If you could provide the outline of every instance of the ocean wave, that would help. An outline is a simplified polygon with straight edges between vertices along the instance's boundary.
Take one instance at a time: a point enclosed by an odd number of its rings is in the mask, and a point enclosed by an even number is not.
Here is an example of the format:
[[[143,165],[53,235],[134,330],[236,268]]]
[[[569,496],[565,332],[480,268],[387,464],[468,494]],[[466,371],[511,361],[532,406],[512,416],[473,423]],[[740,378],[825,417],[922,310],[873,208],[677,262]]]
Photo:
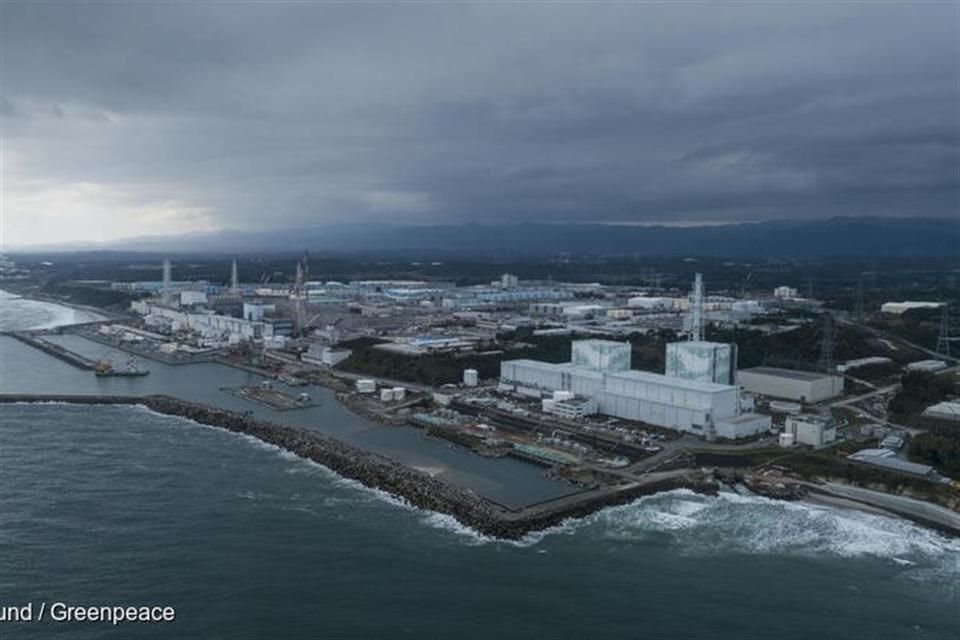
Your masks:
[[[106,319],[101,315],[93,312],[77,309],[46,301],[35,300],[4,292],[2,296],[4,310],[0,318],[0,325],[3,330],[41,330]]]
[[[672,534],[677,545],[688,553],[731,553],[815,556],[826,554],[847,558],[872,557],[896,560],[898,564],[917,563],[952,556],[960,560],[960,540],[950,538],[906,520],[849,509],[841,509],[798,502],[784,502],[763,497],[724,493],[716,497],[701,496],[685,490],[679,490],[640,499],[628,505],[604,510],[586,519],[585,525],[600,529],[604,537],[627,540],[638,540],[653,534]]]
[[[498,544],[529,548],[560,535],[597,535],[610,540],[641,541],[666,535],[682,554],[738,553],[760,555],[835,556],[848,558],[865,557],[883,558],[903,567],[928,566],[934,561],[945,567],[944,558],[955,558],[954,567],[960,562],[960,539],[952,539],[906,520],[856,510],[798,502],[788,502],[752,495],[724,492],[715,497],[704,496],[684,488],[640,498],[628,504],[604,509],[584,518],[571,518],[545,530],[530,533],[517,541],[505,541],[486,536],[462,524],[451,516],[419,508],[402,498],[339,475],[323,465],[249,435],[233,433],[250,445],[273,454],[290,463],[289,472],[315,471],[337,487],[350,490],[358,501],[385,503],[420,515],[420,521],[429,527],[450,533],[469,545]],[[186,418],[174,418],[137,405],[136,409],[165,418],[198,424]],[[216,427],[206,427],[222,433],[232,433]]]
[[[634,541],[665,534],[672,535],[675,546],[689,554],[742,553],[747,554],[816,556],[826,554],[849,558],[869,556],[887,559],[903,566],[926,564],[928,560],[956,556],[960,562],[960,540],[949,538],[906,520],[859,511],[724,492],[715,497],[703,496],[687,489],[680,489],[641,498],[626,505],[606,508],[584,518],[572,518],[546,529],[530,533],[516,541],[506,541],[483,535],[448,515],[418,508],[404,499],[341,476],[322,465],[247,435],[238,434],[254,446],[274,453],[289,461],[319,469],[335,486],[356,491],[359,496],[422,514],[420,521],[427,526],[452,534],[468,545],[500,544],[524,548],[535,546],[552,537],[577,534],[585,530],[613,540]]]

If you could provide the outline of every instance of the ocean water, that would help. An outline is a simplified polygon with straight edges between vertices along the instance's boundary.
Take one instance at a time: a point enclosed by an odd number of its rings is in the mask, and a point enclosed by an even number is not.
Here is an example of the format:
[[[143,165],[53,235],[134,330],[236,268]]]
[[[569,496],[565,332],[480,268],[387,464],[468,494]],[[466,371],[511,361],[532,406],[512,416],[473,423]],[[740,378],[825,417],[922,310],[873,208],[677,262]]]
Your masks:
[[[168,605],[177,608],[174,623],[114,627],[100,624],[0,623],[1,638],[708,638],[960,638],[960,542],[906,521],[858,512],[730,494],[711,499],[682,490],[653,496],[511,542],[488,540],[437,514],[426,512],[341,478],[318,465],[252,439],[134,407],[47,405],[0,405],[0,605],[55,601],[88,605]]]
[[[75,309],[56,304],[28,299],[0,290],[0,329],[4,330],[27,329],[44,329],[64,325],[85,323],[103,319],[103,316],[90,312]]]

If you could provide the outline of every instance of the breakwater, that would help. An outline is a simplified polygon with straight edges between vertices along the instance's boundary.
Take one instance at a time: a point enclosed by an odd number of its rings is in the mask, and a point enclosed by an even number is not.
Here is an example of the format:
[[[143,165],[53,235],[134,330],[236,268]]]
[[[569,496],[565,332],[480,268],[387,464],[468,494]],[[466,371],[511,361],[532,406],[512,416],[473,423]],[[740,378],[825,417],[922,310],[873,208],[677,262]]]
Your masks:
[[[90,371],[94,370],[96,363],[92,360],[68,350],[60,345],[37,338],[27,333],[21,332],[3,332],[3,334],[13,338],[77,368]]]
[[[509,510],[427,474],[375,453],[368,452],[309,430],[259,420],[248,415],[188,402],[168,396],[156,395],[141,397],[1,394],[0,403],[23,402],[59,402],[82,404],[140,405],[159,413],[186,418],[196,422],[251,436],[318,463],[346,478],[355,480],[368,487],[382,490],[405,500],[413,506],[449,515],[462,524],[488,536],[504,539],[518,539],[530,532],[554,526],[566,519],[585,516],[607,506],[623,504],[641,496],[678,488],[686,488],[703,493],[716,493],[715,483],[697,479],[687,472],[658,473],[634,482],[579,493],[518,510]]]

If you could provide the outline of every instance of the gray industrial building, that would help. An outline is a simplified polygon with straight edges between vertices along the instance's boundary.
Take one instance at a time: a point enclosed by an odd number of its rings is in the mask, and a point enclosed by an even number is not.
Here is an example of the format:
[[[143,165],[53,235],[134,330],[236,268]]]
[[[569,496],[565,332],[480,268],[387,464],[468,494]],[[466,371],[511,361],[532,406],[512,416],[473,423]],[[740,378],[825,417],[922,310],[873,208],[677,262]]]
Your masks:
[[[843,390],[843,378],[829,373],[810,372],[770,367],[756,367],[738,371],[738,382],[746,391],[766,396],[810,403],[817,403],[840,395]]]
[[[734,439],[751,436],[769,429],[770,417],[741,413],[738,387],[706,381],[694,380],[628,369],[629,345],[610,341],[591,340],[573,342],[573,362],[558,364],[529,360],[514,360],[501,362],[501,387],[532,397],[542,397],[555,391],[570,391],[578,396],[596,400],[598,413],[642,422],[704,436]]]

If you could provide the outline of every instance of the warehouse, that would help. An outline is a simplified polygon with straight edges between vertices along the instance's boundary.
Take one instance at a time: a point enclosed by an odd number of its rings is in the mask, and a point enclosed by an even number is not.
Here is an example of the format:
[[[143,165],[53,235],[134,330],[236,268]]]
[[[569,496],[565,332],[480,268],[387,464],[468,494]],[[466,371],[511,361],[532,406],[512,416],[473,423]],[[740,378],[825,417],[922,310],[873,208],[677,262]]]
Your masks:
[[[925,409],[923,415],[927,417],[955,421],[960,421],[960,401],[944,401],[931,406]]]
[[[809,403],[816,403],[840,395],[843,390],[843,377],[825,373],[802,371],[769,367],[756,367],[738,371],[738,383],[747,391],[761,395]]]
[[[847,459],[858,463],[875,467],[885,470],[935,481],[940,481],[940,477],[932,466],[910,462],[897,457],[894,451],[882,449],[863,449],[847,456]]]

